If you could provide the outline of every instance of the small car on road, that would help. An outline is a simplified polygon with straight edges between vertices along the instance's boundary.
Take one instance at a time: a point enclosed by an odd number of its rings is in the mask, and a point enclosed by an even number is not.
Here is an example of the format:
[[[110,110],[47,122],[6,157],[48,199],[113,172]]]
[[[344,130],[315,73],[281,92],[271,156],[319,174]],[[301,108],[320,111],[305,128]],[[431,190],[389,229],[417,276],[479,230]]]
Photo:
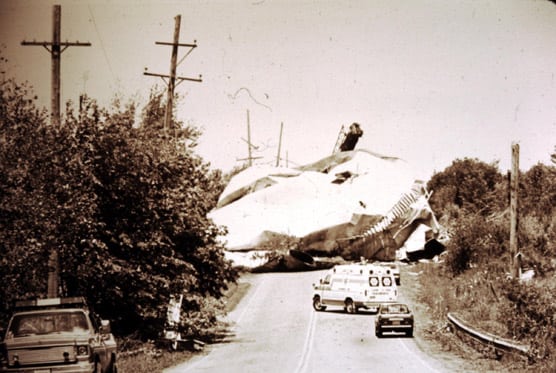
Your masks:
[[[375,333],[377,337],[382,337],[384,332],[402,332],[411,337],[413,336],[414,328],[414,316],[408,305],[401,303],[385,303],[380,305],[378,312],[375,319]]]

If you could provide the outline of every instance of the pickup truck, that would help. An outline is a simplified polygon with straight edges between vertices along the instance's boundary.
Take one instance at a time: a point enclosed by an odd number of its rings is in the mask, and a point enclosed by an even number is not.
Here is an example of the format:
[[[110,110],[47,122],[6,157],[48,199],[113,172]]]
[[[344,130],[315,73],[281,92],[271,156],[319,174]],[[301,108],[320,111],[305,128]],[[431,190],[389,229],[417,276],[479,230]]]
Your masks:
[[[96,318],[89,310],[83,298],[79,297],[72,298],[50,298],[16,302],[14,312],[5,330],[0,330],[0,372],[23,372],[46,373],[64,372],[69,373],[85,372],[106,373],[117,373],[116,362],[117,344],[111,332],[109,321]]]

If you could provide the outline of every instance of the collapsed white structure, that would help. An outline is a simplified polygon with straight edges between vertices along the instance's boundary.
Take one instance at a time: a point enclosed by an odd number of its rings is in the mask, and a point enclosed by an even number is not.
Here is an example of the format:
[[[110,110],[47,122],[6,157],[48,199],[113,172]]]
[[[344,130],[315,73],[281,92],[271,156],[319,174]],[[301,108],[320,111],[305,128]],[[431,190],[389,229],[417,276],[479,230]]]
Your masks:
[[[408,240],[413,232],[421,232],[422,246],[411,250],[422,250],[426,241],[425,234],[429,230],[436,234],[439,227],[429,206],[423,182],[415,180],[407,163],[401,159],[383,156],[366,150],[357,150],[336,153],[317,162],[296,168],[280,168],[265,166],[253,166],[234,176],[220,197],[217,208],[208,215],[216,224],[228,227],[228,235],[223,238],[228,251],[252,250],[275,234],[300,238],[300,250],[315,254],[327,253],[357,258],[361,256],[385,260],[393,260],[397,249],[402,249],[405,242],[415,242],[415,238]],[[424,223],[428,225],[426,229],[418,228]]]

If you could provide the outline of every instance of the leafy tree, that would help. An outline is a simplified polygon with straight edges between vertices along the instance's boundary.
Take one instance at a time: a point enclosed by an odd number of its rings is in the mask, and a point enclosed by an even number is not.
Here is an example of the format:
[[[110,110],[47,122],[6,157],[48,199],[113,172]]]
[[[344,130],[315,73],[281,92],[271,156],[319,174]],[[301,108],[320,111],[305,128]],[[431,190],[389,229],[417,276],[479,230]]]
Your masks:
[[[17,84],[11,79],[0,81],[0,276],[3,281],[0,292],[0,322],[7,316],[5,312],[15,298],[31,294],[38,289],[45,290],[45,283],[42,275],[48,271],[46,266],[50,245],[55,233],[52,226],[44,222],[45,217],[50,216],[49,209],[56,205],[51,195],[41,184],[49,175],[43,173],[43,167],[48,158],[47,152],[42,145],[43,140],[48,141],[45,130],[46,112],[35,109],[34,100],[29,98],[30,87],[25,84]],[[0,62],[5,65],[6,59],[0,56]]]
[[[430,201],[432,209],[441,216],[452,211],[452,206],[472,212],[477,212],[487,217],[493,211],[493,207],[500,203],[501,197],[497,191],[503,179],[502,175],[499,173],[497,164],[487,164],[476,159],[463,158],[463,160],[457,159],[448,167],[444,171],[434,174],[431,179],[427,184],[428,190],[434,191]]]
[[[104,317],[113,319],[116,332],[128,333],[139,329],[144,336],[151,337],[162,328],[168,299],[171,294],[184,294],[183,311],[195,311],[206,319],[205,298],[219,298],[229,282],[237,279],[237,273],[225,258],[217,236],[226,232],[207,218],[224,186],[221,171],[212,171],[192,150],[201,131],[174,120],[170,127],[173,131],[161,131],[163,114],[161,94],[153,94],[138,126],[134,122],[136,106],[115,100],[111,111],[99,107],[94,100],[84,99],[78,113],[68,104],[63,124],[58,127],[47,124],[45,113],[37,110],[23,88],[11,80],[3,83],[0,107],[0,225],[2,264],[0,274],[8,285],[0,290],[2,317],[15,298],[45,296],[47,257],[52,250],[58,251],[61,268],[61,295],[85,295],[90,303]]]
[[[222,247],[216,242],[216,237],[225,232],[207,219],[206,215],[215,206],[218,194],[222,189],[219,172],[211,172],[201,159],[187,148],[185,135],[192,136],[197,133],[195,129],[176,131],[174,139],[164,131],[158,131],[163,112],[160,97],[155,95],[143,113],[143,123],[137,128],[133,128],[134,109],[130,106],[123,111],[111,115],[104,111],[100,116],[103,120],[95,125],[95,116],[85,116],[76,121],[68,121],[67,126],[73,126],[81,134],[77,137],[90,141],[83,155],[83,162],[90,166],[97,210],[98,234],[84,245],[91,253],[89,262],[79,263],[77,274],[89,269],[86,278],[72,278],[69,272],[66,283],[77,283],[76,292],[85,292],[103,313],[118,321],[117,325],[126,333],[139,326],[149,334],[161,329],[168,297],[172,294],[185,293],[184,308],[200,309],[199,296],[219,297],[229,281],[234,281],[237,275],[224,258]]]
[[[533,215],[547,219],[551,219],[555,210],[556,202],[556,167],[538,163],[526,172],[520,177],[520,183],[519,204],[520,212],[525,215]]]

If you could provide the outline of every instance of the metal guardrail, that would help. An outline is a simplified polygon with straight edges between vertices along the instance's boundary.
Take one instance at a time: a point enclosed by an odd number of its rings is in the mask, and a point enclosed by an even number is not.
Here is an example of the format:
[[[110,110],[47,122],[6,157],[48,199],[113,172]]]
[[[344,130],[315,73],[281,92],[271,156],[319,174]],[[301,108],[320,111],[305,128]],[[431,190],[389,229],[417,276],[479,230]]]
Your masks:
[[[529,346],[519,344],[509,340],[501,338],[495,335],[477,330],[472,327],[460,318],[452,313],[448,313],[447,317],[450,323],[456,327],[457,329],[462,331],[474,339],[486,345],[494,347],[497,351],[508,352],[520,355],[529,360],[532,358]]]

